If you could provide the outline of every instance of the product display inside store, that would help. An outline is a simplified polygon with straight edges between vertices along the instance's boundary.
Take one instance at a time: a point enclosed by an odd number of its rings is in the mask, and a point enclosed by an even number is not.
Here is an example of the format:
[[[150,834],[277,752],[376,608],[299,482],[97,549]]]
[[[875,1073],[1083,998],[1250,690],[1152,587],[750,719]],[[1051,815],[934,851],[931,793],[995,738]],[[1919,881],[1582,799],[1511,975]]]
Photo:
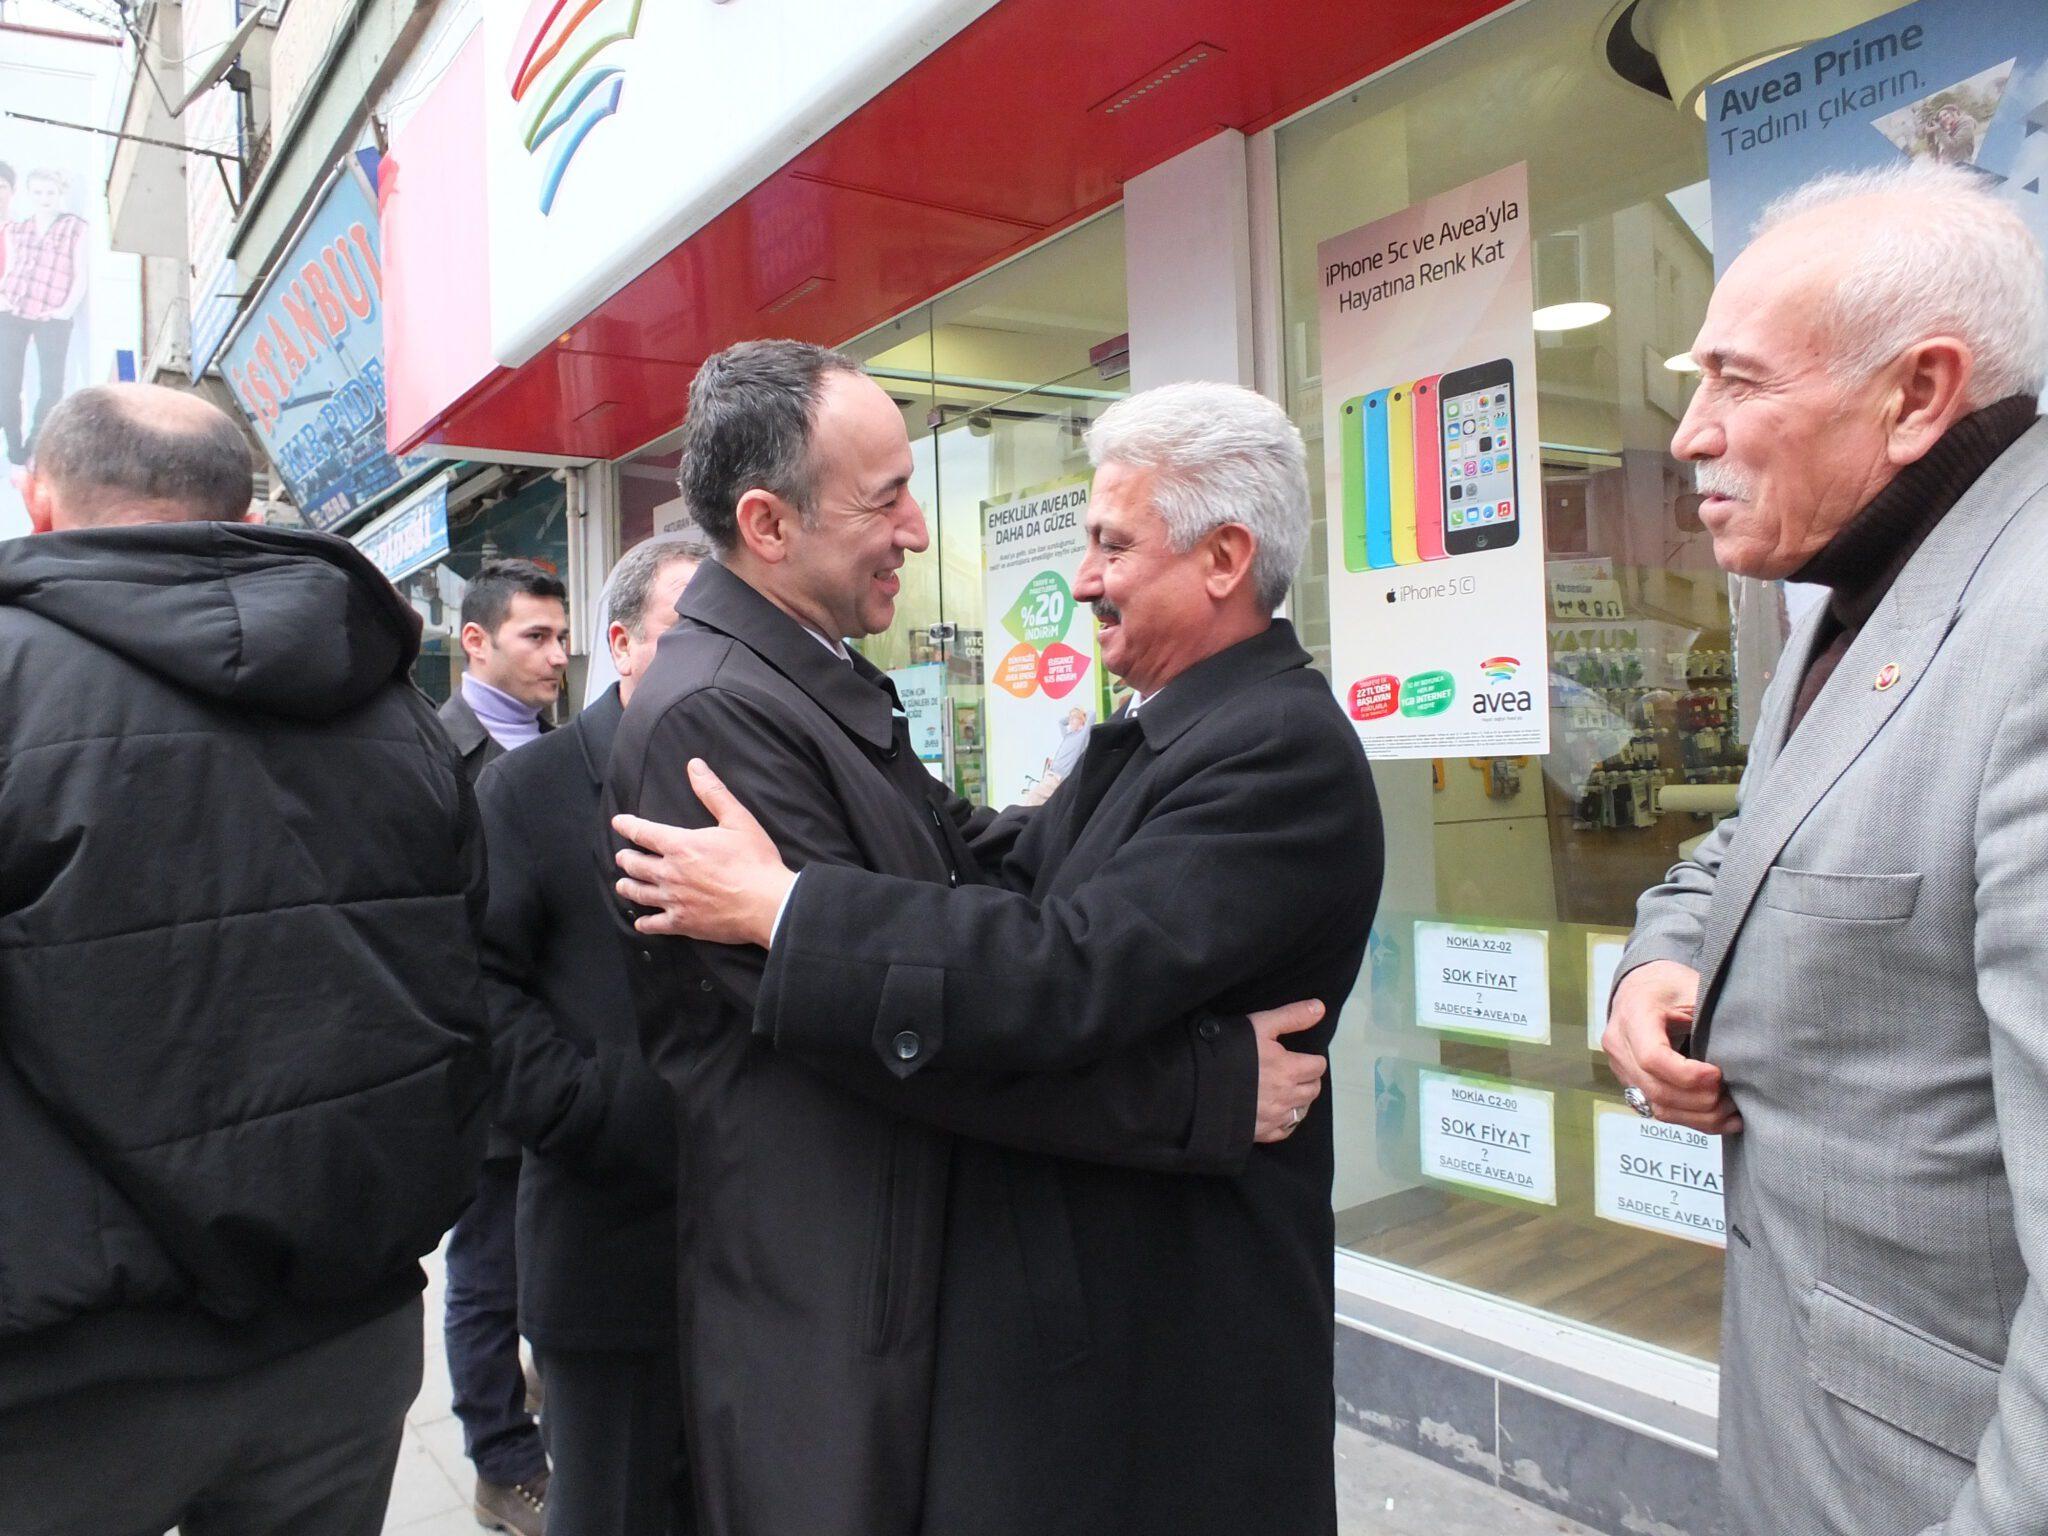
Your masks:
[[[1562,0],[1498,19],[1478,38],[1458,41],[1278,132],[1289,408],[1311,445],[1311,485],[1325,486],[1326,407],[1376,383],[1392,361],[1366,362],[1363,383],[1327,377],[1317,297],[1345,235],[1525,163],[1531,313],[1519,343],[1534,359],[1534,445],[1502,415],[1480,421],[1538,467],[1543,559],[1515,600],[1541,612],[1546,674],[1531,688],[1523,650],[1452,634],[1441,667],[1466,647],[1489,660],[1485,686],[1548,713],[1548,753],[1382,757],[1374,765],[1389,841],[1386,891],[1368,962],[1333,1046],[1339,1244],[1361,1255],[1627,1338],[1707,1360],[1716,1353],[1722,1255],[1718,1143],[1644,1122],[1626,1109],[1599,1047],[1608,989],[1637,898],[1732,806],[1753,705],[1783,632],[1776,601],[1735,590],[1715,566],[1688,475],[1667,450],[1694,381],[1684,362],[1714,278],[1704,135],[1698,118],[1622,80],[1583,40],[1598,31],[1601,7]],[[1327,666],[1356,580],[1342,541],[1317,535],[1295,605],[1307,640]],[[1443,430],[1456,439],[1443,484],[1485,490],[1489,448],[1508,469],[1507,445],[1459,437],[1445,373]],[[1400,298],[1400,277],[1366,271],[1354,286],[1365,304]],[[1419,401],[1451,358],[1399,374]],[[1413,602],[1447,566],[1422,565],[1400,595]],[[1473,323],[1453,305],[1438,317],[1447,329]],[[1393,706],[1349,700],[1359,719]],[[1518,183],[1496,199],[1520,215]]]

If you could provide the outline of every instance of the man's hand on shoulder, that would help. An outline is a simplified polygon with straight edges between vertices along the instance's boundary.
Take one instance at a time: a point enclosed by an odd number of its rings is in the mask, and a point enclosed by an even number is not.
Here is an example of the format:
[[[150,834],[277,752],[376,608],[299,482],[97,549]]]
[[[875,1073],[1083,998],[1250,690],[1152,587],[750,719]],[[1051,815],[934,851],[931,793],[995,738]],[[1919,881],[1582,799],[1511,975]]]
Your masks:
[[[1741,1130],[1741,1121],[1716,1066],[1684,1057],[1677,1047],[1692,1031],[1700,977],[1692,967],[1669,960],[1649,962],[1628,972],[1617,986],[1602,1043],[1614,1072],[1624,1085],[1641,1089],[1658,1119],[1712,1134],[1733,1134]]]
[[[768,947],[781,909],[797,876],[785,866],[772,839],[701,758],[688,763],[692,789],[717,825],[693,831],[624,814],[613,817],[612,828],[635,847],[619,850],[614,857],[625,876],[616,882],[617,893],[627,901],[658,910],[635,921],[636,930],[645,934],[687,937],[714,943]]]

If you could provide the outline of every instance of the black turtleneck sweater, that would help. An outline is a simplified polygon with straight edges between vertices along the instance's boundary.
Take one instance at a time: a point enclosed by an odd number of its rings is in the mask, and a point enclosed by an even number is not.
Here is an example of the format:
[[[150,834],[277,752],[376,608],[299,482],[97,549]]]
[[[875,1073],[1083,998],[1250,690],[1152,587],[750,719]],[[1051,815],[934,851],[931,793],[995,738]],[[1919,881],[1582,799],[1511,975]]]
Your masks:
[[[1845,654],[1915,552],[1967,490],[2036,421],[2036,397],[2016,394],[1959,419],[1925,456],[1902,470],[1790,579],[1829,587],[1831,591],[1813,659],[1802,679],[1787,732],[1796,729]]]

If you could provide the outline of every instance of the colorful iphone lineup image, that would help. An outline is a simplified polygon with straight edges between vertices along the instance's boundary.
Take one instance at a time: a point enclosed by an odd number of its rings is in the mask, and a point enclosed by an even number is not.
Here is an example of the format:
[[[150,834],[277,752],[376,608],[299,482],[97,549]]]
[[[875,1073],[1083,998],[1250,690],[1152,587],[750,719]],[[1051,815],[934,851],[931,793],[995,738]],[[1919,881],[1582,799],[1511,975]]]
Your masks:
[[[1433,375],[1347,399],[1340,416],[1345,562],[1352,571],[1387,569],[1512,545],[1519,534],[1512,364],[1505,359]]]

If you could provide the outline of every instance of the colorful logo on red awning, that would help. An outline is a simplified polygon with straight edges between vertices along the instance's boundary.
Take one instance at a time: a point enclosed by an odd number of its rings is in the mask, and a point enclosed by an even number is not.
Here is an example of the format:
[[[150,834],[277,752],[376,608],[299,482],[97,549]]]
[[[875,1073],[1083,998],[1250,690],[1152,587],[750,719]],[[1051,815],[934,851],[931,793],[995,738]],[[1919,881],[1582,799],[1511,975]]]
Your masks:
[[[530,154],[546,154],[539,196],[541,214],[549,214],[571,163],[596,125],[618,110],[626,71],[612,51],[636,35],[643,0],[533,0],[522,21],[508,62],[507,83],[512,98],[522,109],[519,122],[522,141]]]

